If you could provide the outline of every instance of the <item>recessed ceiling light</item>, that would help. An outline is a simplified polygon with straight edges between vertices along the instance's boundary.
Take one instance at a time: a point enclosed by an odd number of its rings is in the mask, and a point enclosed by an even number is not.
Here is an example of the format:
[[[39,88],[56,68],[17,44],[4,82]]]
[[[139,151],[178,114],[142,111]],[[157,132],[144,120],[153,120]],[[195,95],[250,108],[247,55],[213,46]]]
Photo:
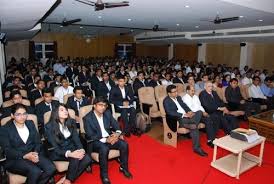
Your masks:
[[[260,19],[257,21],[261,22],[264,20]]]
[[[177,23],[176,26],[180,26],[181,25]]]
[[[64,26],[60,25],[60,29],[61,28]]]
[[[195,28],[199,28],[199,26],[195,26]]]
[[[99,19],[103,18],[101,17],[103,16],[98,16]]]
[[[190,6],[189,5],[185,5],[185,8],[189,8]]]
[[[80,30],[81,29],[84,27],[80,26]]]
[[[242,16],[239,16],[239,18],[243,18],[245,16],[240,15]]]
[[[129,21],[133,20],[129,18],[128,21]]]

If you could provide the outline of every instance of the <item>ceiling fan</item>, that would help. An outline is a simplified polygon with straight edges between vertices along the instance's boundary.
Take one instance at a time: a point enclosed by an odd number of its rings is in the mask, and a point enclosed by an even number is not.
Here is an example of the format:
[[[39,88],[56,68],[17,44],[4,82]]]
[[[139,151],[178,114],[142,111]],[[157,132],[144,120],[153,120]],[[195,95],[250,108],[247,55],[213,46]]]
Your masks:
[[[95,11],[99,11],[104,9],[105,8],[113,8],[120,7],[129,6],[129,2],[128,1],[114,2],[105,2],[105,3],[101,0],[97,0],[96,2],[88,0],[75,0],[75,1],[88,5],[93,6],[95,7]]]
[[[76,23],[81,21],[81,19],[80,18],[76,19],[66,20],[66,19],[65,17],[61,23],[61,25],[65,27],[66,26]]]
[[[224,18],[220,18],[220,17],[221,16],[217,15],[214,20],[208,19],[202,19],[199,21],[206,21],[211,22],[215,24],[219,24],[227,22],[239,20],[239,16],[231,17]]]

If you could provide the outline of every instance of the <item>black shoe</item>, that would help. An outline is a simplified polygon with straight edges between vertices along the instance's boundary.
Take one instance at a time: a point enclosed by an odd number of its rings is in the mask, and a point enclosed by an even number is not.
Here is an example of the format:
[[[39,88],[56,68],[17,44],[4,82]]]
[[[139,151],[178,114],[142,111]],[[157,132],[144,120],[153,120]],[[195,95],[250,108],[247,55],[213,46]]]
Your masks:
[[[120,166],[119,171],[123,173],[123,174],[126,178],[131,179],[133,178],[132,174],[127,170],[126,170],[121,167]]]
[[[111,183],[108,177],[103,177],[101,178],[102,184],[111,184]]]
[[[130,137],[132,135],[129,133],[125,133],[125,137]]]
[[[208,154],[201,149],[197,149],[199,150],[195,150],[193,151],[199,155],[204,157],[208,155]]]
[[[207,142],[207,145],[212,148],[214,148],[214,145],[212,141],[208,141],[210,142]]]

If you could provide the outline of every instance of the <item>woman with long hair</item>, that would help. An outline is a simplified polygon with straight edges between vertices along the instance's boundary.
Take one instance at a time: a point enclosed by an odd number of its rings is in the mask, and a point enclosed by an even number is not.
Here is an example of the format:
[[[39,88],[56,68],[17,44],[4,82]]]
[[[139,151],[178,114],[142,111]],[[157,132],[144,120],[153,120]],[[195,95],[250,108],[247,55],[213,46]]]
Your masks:
[[[91,164],[91,158],[86,154],[80,141],[79,136],[77,131],[76,122],[75,120],[69,117],[68,109],[64,104],[60,104],[56,109],[56,111],[52,111],[49,123],[45,124],[45,130],[48,142],[55,148],[49,154],[50,159],[54,161],[68,161],[69,165],[68,170],[64,179],[64,184],[69,184],[79,177],[82,172]]]

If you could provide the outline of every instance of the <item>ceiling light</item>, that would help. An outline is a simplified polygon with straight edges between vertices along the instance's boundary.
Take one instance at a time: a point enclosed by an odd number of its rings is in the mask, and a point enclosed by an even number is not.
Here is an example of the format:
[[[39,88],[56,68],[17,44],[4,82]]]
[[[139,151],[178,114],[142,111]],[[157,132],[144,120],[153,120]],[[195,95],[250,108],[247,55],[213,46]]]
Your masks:
[[[195,26],[195,28],[199,28],[199,26]]]
[[[189,5],[185,5],[185,8],[189,8],[190,6]]]
[[[240,15],[242,16],[239,16],[239,18],[243,18],[245,16]]]
[[[133,20],[129,18],[128,21],[129,21]]]
[[[176,24],[176,26],[180,26],[180,24]]]
[[[80,30],[81,29],[84,27],[80,26]]]
[[[261,22],[264,20],[260,19],[257,21]]]
[[[98,16],[99,19],[103,18],[101,17],[103,16]]]
[[[61,28],[64,26],[60,25],[60,29]]]

